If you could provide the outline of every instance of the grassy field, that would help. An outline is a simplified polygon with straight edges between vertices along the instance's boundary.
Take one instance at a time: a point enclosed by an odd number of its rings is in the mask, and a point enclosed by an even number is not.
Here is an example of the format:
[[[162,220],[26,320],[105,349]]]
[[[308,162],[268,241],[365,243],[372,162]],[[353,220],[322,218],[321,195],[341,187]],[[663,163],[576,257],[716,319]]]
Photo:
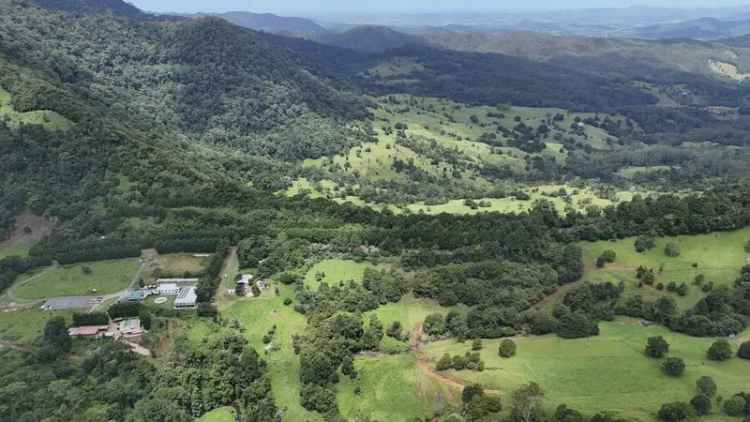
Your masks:
[[[425,299],[417,299],[410,295],[404,297],[397,303],[391,303],[381,306],[377,309],[366,314],[366,317],[372,314],[376,314],[380,320],[386,327],[395,321],[400,321],[405,331],[411,331],[421,324],[428,315],[435,313],[447,314],[452,308],[442,307],[433,300]]]
[[[152,272],[158,269],[161,276],[181,276],[185,273],[197,274],[205,270],[210,258],[206,257],[197,257],[195,254],[183,253],[173,254],[159,255],[154,262]]]
[[[551,408],[563,403],[589,414],[604,410],[612,410],[628,416],[652,421],[661,404],[672,401],[688,401],[695,393],[695,381],[702,376],[712,376],[718,384],[721,396],[728,397],[737,392],[747,389],[750,376],[750,362],[735,358],[722,364],[705,360],[706,351],[714,339],[699,339],[673,333],[661,327],[643,327],[634,319],[620,319],[614,322],[600,324],[601,335],[594,338],[575,340],[565,340],[552,336],[517,338],[518,352],[516,357],[509,359],[500,358],[497,352],[499,340],[485,341],[481,354],[487,368],[483,372],[465,371],[449,371],[447,375],[468,382],[477,382],[489,389],[498,390],[504,397],[523,383],[538,382],[546,391],[546,404]],[[663,335],[671,345],[670,356],[682,357],[688,365],[685,374],[679,378],[668,377],[661,372],[659,360],[648,358],[642,353],[647,337]],[[425,352],[434,362],[445,353],[462,354],[470,348],[469,343],[461,344],[449,339],[426,346]]]
[[[341,413],[349,420],[405,421],[419,420],[432,415],[437,410],[456,403],[455,393],[420,371],[417,365],[416,357],[410,354],[370,357],[356,357],[355,367],[360,376],[358,380],[351,380],[348,376],[341,377],[337,397]],[[358,395],[354,392],[358,386],[362,392]]]
[[[12,98],[10,93],[0,88],[0,119],[4,119],[12,127],[16,127],[21,124],[37,124],[42,125],[51,130],[64,130],[69,128],[73,124],[61,115],[52,111],[43,110],[24,112],[18,112],[13,109],[11,102]]]
[[[231,407],[223,407],[214,410],[204,415],[196,420],[196,422],[234,422],[236,419],[236,411]]]
[[[54,297],[95,295],[104,295],[114,293],[126,289],[132,281],[138,269],[138,259],[122,259],[64,266],[42,269],[21,279],[14,292],[18,298],[31,300]],[[90,268],[91,274],[84,273],[84,267]]]
[[[272,381],[272,386],[277,405],[285,412],[284,421],[294,422],[299,421],[319,421],[323,420],[316,414],[307,411],[299,405],[299,361],[292,348],[292,335],[305,332],[306,322],[304,316],[294,311],[293,306],[283,306],[283,300],[288,297],[293,299],[294,293],[290,287],[279,285],[280,295],[276,297],[271,288],[258,298],[241,299],[232,304],[222,312],[225,317],[239,321],[246,330],[245,333],[250,343],[262,356],[267,362]],[[275,324],[276,332],[272,344],[279,347],[279,350],[266,352],[266,345],[262,343],[262,338]]]
[[[68,311],[59,311],[49,312],[40,310],[36,307],[12,311],[0,311],[0,341],[4,341],[22,344],[28,344],[32,342],[41,335],[46,321],[56,316],[62,316],[66,318],[68,322],[71,322],[72,312]]]
[[[625,281],[627,288],[626,294],[638,293],[645,297],[653,298],[668,294],[675,298],[681,307],[691,306],[705,295],[699,286],[691,285],[697,274],[705,274],[707,281],[713,281],[716,286],[729,285],[738,277],[740,269],[747,263],[748,255],[744,250],[744,245],[750,238],[750,228],[736,231],[693,236],[682,236],[671,238],[658,238],[654,249],[642,254],[637,253],[634,248],[634,238],[613,242],[582,242],[586,267],[585,280],[596,282],[610,281],[614,282]],[[640,265],[657,270],[657,283],[684,282],[691,286],[689,292],[685,298],[665,291],[659,291],[652,287],[637,288],[636,270]],[[617,255],[616,262],[598,270],[594,264],[598,256],[606,249],[614,250]],[[682,254],[676,258],[667,257],[664,253],[665,245],[669,242],[679,244]],[[658,272],[659,268],[663,268],[662,272]],[[692,266],[697,263],[697,267]]]
[[[14,242],[9,241],[0,243],[0,259],[10,256],[27,256],[30,248],[31,244],[24,242]]]
[[[317,290],[321,283],[326,283],[330,286],[338,285],[339,283],[353,281],[361,283],[365,269],[370,268],[377,268],[373,264],[365,262],[357,262],[349,260],[334,259],[330,259],[319,262],[315,265],[307,272],[304,282],[307,287],[313,290]],[[324,276],[320,280],[315,276],[319,274]]]

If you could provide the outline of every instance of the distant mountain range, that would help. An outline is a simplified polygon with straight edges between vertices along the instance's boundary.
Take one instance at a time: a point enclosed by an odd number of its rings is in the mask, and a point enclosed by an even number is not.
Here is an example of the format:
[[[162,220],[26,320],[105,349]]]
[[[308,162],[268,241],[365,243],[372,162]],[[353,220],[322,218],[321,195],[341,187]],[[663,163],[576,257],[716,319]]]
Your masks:
[[[368,53],[381,53],[385,51],[399,48],[409,45],[423,45],[428,44],[426,40],[420,36],[403,33],[387,27],[379,26],[361,26],[341,33],[333,32],[326,32],[313,37],[314,41],[333,46]]]
[[[267,13],[262,14],[238,11],[215,14],[210,14],[210,16],[220,17],[239,26],[250,29],[277,34],[282,34],[298,36],[310,36],[327,32],[327,29],[321,26],[309,19],[294,17],[285,17]],[[205,13],[191,16],[207,16]]]

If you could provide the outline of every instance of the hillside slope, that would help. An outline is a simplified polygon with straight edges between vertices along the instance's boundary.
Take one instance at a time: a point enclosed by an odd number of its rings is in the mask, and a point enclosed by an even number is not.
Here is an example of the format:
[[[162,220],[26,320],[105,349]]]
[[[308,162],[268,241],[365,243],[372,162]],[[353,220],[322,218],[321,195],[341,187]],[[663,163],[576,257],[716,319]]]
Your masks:
[[[396,31],[387,27],[377,26],[361,26],[341,33],[329,32],[317,35],[313,39],[321,43],[333,46],[366,53],[380,53],[410,45],[423,45],[427,43],[420,37],[411,35]]]

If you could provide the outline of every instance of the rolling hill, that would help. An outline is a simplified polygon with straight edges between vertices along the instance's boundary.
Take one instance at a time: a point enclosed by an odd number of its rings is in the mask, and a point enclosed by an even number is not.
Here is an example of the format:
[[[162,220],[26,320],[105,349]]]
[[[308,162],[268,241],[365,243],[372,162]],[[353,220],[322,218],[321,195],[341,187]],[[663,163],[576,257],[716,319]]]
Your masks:
[[[219,13],[209,15],[224,19],[239,26],[249,29],[277,34],[284,34],[296,36],[311,36],[325,32],[328,30],[309,19],[294,17],[285,17],[267,13],[255,13],[240,11],[234,11],[232,12]]]
[[[316,41],[328,45],[366,53],[380,53],[410,45],[422,45],[426,43],[422,38],[396,31],[387,27],[379,26],[360,26],[341,33],[331,32],[320,34],[313,39]]]

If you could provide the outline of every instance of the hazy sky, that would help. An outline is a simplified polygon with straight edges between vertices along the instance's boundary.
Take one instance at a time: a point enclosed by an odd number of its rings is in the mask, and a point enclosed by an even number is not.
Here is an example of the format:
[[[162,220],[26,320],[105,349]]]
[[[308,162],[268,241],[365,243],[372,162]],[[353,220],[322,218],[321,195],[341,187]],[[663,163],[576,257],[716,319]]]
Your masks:
[[[554,10],[578,8],[622,7],[636,5],[643,5],[686,8],[695,7],[718,7],[750,4],[750,0],[526,0],[521,2],[513,0],[362,0],[189,0],[128,0],[133,4],[144,10],[163,12],[169,11],[178,12],[215,12],[233,10],[287,14],[323,15],[328,13],[391,12],[490,11]]]

